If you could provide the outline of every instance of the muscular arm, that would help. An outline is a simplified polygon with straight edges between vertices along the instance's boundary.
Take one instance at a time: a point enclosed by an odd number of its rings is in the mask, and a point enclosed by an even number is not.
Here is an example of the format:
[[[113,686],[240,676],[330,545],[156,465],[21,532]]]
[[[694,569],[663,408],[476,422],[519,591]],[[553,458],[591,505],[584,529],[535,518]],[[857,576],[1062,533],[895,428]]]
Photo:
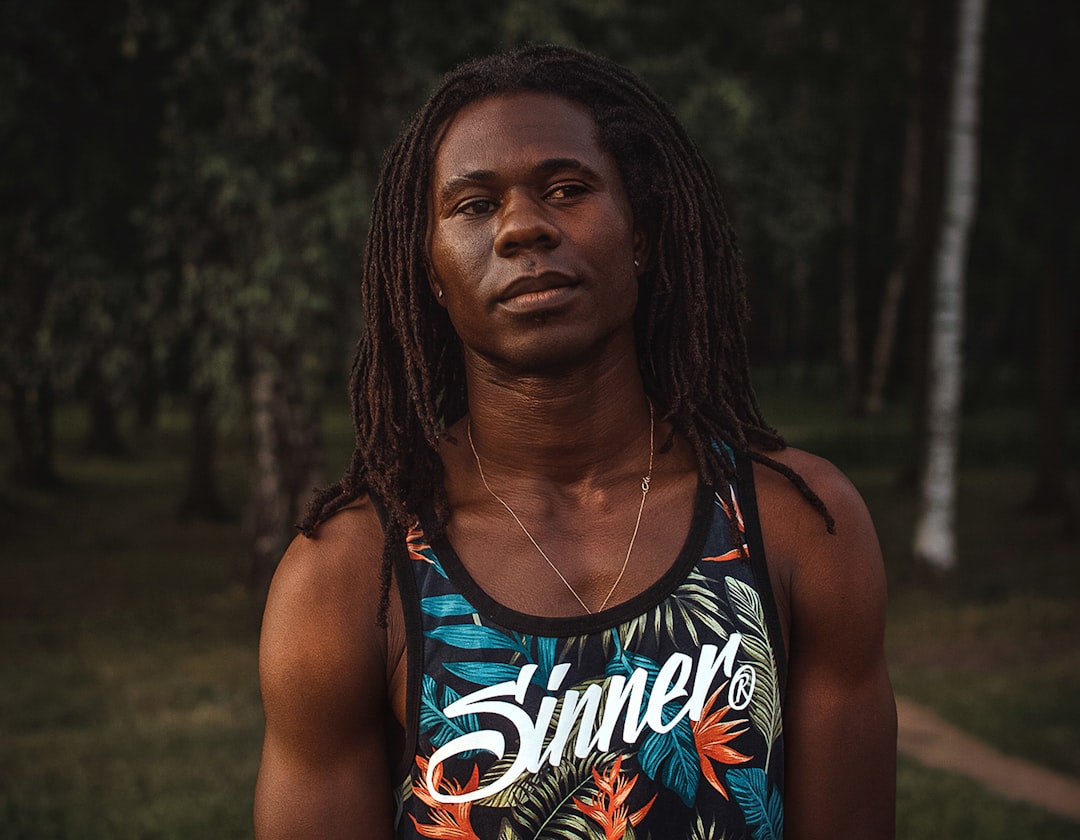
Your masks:
[[[799,472],[827,504],[836,521],[836,535],[828,535],[820,517],[783,478],[766,469],[756,469],[764,539],[770,563],[778,561],[778,600],[789,621],[789,678],[784,716],[786,767],[785,798],[785,836],[794,840],[865,838],[884,840],[895,836],[896,711],[883,650],[886,590],[880,547],[868,513],[856,490],[830,463],[790,448],[780,458]]]
[[[258,840],[285,840],[289,838],[391,838],[393,807],[386,739],[387,722],[386,633],[375,625],[378,594],[377,571],[383,538],[371,508],[356,507],[343,511],[321,527],[316,541],[298,536],[282,560],[271,587],[264,616],[260,648],[260,674],[266,720],[264,744],[255,797],[255,829]]]

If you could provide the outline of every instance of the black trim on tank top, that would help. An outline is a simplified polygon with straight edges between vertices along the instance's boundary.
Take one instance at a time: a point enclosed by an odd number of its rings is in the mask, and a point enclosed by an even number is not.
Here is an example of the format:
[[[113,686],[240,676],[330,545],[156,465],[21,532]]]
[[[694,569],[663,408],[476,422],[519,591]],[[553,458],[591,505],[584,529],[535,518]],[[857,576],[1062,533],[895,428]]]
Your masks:
[[[423,629],[419,595],[415,575],[410,564],[407,541],[402,541],[395,549],[396,557],[393,561],[393,577],[396,582],[402,606],[406,645],[406,702],[403,752],[397,763],[397,778],[408,773],[415,758],[419,731],[423,660]],[[370,496],[386,539],[386,514],[384,508],[374,497]],[[392,708],[387,714],[393,715]]]
[[[787,654],[763,543],[753,472],[753,462],[745,452],[735,452],[735,463],[739,486],[738,498],[743,517],[751,565],[761,600],[779,677],[781,705],[785,703],[787,676]]]
[[[595,614],[559,617],[542,616],[519,612],[503,605],[483,590],[467,571],[448,539],[431,540],[431,545],[448,577],[460,593],[476,607],[480,614],[508,629],[539,636],[565,638],[595,633],[615,627],[638,616],[671,594],[700,560],[710,526],[714,490],[699,480],[691,523],[682,548],[674,561],[660,578],[645,590],[632,598]],[[433,508],[427,502],[422,513],[421,523],[426,535],[430,533],[427,526],[433,517]]]

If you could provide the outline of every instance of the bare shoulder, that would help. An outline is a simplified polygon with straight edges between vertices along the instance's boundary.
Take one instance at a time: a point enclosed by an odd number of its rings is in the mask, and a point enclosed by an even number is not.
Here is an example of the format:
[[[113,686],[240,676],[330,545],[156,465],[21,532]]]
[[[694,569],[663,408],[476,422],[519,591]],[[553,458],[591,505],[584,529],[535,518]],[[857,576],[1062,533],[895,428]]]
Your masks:
[[[377,516],[369,503],[359,502],[339,512],[320,526],[314,537],[297,536],[281,560],[272,582],[263,619],[259,662],[266,726],[255,800],[256,836],[263,840],[305,837],[389,837],[392,811],[386,760],[387,683],[386,678],[387,632],[376,625],[383,537]]]
[[[886,597],[886,579],[881,551],[874,525],[863,499],[851,481],[833,463],[805,451],[791,448],[761,454],[792,470],[821,501],[835,525],[831,534],[823,515],[789,477],[768,466],[754,463],[754,475],[761,530],[782,627],[791,652],[825,649],[840,651],[848,644],[854,657],[876,657],[883,643]]]
[[[866,574],[865,585],[884,585],[884,574],[877,537],[869,512],[859,492],[845,474],[828,460],[799,449],[788,447],[780,451],[760,453],[793,471],[822,502],[834,524],[834,533],[829,532],[826,519],[788,477],[764,464],[754,464],[754,478],[767,555],[771,561],[781,562],[785,582],[793,586],[810,583],[816,578],[827,584],[829,576],[844,570],[848,576]]]
[[[763,454],[796,473],[824,504],[836,525],[830,534],[821,515],[789,478],[764,465],[755,464],[754,475],[765,551],[789,645],[789,678],[784,713],[786,769],[785,818],[788,833],[801,838],[894,837],[896,721],[895,707],[884,654],[886,587],[884,567],[875,529],[861,495],[843,473],[828,461],[795,448]]]
[[[378,644],[374,630],[378,608],[379,576],[383,544],[382,530],[373,506],[365,499],[346,507],[320,525],[311,538],[300,533],[294,539],[279,564],[271,584],[264,615],[260,654],[264,683],[281,668],[293,673],[356,664],[355,658],[385,655],[385,644]]]
[[[844,525],[845,531],[869,521],[869,514],[858,491],[844,473],[828,460],[801,449],[787,447],[782,450],[760,454],[790,469],[799,476],[824,503],[835,521],[838,534]],[[789,478],[763,464],[755,464],[754,477],[759,496],[769,505],[783,509],[786,514],[794,517],[803,525],[814,531],[827,531],[823,517],[809,505],[806,499]]]

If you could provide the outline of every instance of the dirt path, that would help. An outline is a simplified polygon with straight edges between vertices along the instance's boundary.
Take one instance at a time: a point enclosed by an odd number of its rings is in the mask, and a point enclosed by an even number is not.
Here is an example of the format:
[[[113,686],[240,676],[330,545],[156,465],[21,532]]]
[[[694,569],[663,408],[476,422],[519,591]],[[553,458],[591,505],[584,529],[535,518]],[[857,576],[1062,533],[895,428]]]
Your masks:
[[[946,722],[933,710],[902,697],[897,697],[897,706],[899,727],[898,746],[900,752],[929,766],[963,774],[979,782],[1000,797],[1031,803],[1057,815],[1080,822],[1080,780],[1044,768],[1026,760],[1005,755]]]

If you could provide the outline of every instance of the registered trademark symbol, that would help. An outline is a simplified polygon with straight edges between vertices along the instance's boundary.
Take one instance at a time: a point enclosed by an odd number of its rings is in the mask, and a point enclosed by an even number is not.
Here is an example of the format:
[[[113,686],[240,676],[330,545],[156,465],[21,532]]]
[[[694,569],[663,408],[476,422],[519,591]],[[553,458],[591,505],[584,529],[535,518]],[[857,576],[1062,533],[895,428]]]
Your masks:
[[[728,704],[733,711],[741,711],[750,705],[756,685],[756,673],[753,666],[744,663],[735,673],[731,679],[728,694]]]

